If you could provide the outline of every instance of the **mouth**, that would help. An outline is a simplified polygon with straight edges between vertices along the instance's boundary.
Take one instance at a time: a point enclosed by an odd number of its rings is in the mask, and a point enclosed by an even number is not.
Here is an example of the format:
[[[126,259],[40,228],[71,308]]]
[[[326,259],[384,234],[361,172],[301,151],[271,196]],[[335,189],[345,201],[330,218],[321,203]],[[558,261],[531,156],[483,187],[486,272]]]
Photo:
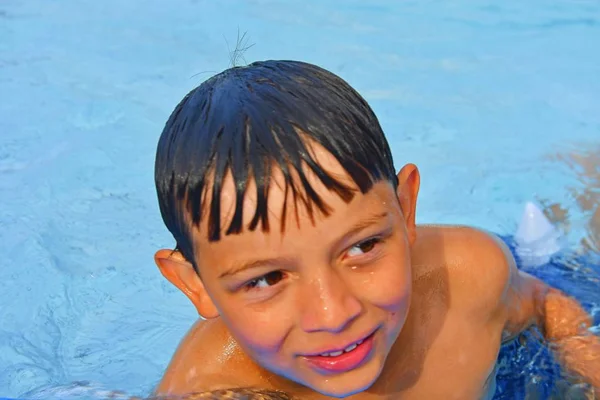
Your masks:
[[[304,356],[311,366],[320,371],[327,373],[340,373],[349,371],[357,368],[363,364],[369,359],[373,349],[374,336],[377,329],[366,336],[344,347],[319,353]]]

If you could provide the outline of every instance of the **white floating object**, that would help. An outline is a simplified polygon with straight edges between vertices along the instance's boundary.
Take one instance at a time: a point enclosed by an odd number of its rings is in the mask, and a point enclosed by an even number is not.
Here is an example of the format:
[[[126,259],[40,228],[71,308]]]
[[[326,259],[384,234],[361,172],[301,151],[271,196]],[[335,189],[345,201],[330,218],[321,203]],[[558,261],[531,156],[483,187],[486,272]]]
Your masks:
[[[529,266],[538,266],[547,263],[553,255],[560,251],[561,247],[560,241],[561,235],[535,203],[528,202],[525,207],[521,220],[515,235],[515,241],[517,245],[516,252],[524,265]]]

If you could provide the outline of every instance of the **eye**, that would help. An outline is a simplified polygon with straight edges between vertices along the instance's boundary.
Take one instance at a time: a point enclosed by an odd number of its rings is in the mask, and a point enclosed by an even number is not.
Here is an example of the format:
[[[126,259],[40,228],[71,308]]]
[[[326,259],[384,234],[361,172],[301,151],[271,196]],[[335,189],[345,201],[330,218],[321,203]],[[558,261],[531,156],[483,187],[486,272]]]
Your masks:
[[[259,289],[263,289],[275,285],[281,281],[284,277],[283,271],[273,271],[260,277],[252,280],[248,282],[245,286],[246,290]]]
[[[375,248],[375,246],[381,242],[381,239],[377,238],[372,238],[359,243],[352,247],[348,250],[347,255],[351,257],[360,256],[370,252]]]

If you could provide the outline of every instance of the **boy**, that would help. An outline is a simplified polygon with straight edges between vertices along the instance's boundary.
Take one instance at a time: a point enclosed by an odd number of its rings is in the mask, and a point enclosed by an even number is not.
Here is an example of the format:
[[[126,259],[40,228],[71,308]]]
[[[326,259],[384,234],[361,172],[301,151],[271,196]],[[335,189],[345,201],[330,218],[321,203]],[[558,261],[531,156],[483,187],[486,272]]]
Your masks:
[[[161,273],[190,299],[204,320],[196,323],[180,345],[156,393],[176,394],[231,387],[258,387],[280,389],[300,399],[350,398],[357,399],[475,399],[493,396],[496,360],[500,345],[534,324],[540,327],[566,367],[600,387],[600,343],[588,330],[590,318],[575,301],[516,269],[512,254],[500,240],[480,230],[455,226],[416,226],[415,219],[420,177],[416,166],[407,163],[396,175],[389,147],[376,117],[364,99],[339,77],[314,65],[290,61],[266,61],[228,70],[207,80],[183,99],[169,118],[158,145],[155,176],[162,218],[177,242],[176,250],[163,249],[154,256]]]

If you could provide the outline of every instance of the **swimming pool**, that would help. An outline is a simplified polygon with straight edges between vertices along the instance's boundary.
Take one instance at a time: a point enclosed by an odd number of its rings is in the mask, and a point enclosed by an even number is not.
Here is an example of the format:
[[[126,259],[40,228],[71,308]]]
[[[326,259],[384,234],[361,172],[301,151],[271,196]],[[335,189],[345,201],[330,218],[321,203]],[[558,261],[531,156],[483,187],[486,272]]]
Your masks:
[[[18,397],[32,391],[83,381],[136,394],[147,393],[160,376],[175,347],[195,317],[191,305],[161,278],[151,259],[156,248],[173,245],[157,210],[153,182],[154,150],[163,125],[173,107],[187,91],[213,73],[227,67],[238,30],[248,31],[250,48],[245,55],[247,61],[271,58],[301,59],[321,65],[349,80],[371,103],[388,135],[397,163],[412,161],[421,167],[422,191],[418,219],[422,222],[451,222],[475,225],[506,235],[513,234],[524,203],[529,200],[561,204],[568,213],[568,248],[575,251],[588,232],[586,224],[595,209],[586,209],[576,198],[595,182],[553,155],[600,152],[600,4],[593,1],[532,0],[527,2],[459,1],[345,1],[343,7],[333,0],[306,5],[296,1],[253,0],[233,1],[172,0],[167,8],[164,1],[66,0],[59,2],[6,0],[0,6],[0,250],[5,257],[0,273],[0,396]],[[598,314],[598,261],[594,253],[538,269],[547,279],[563,286]]]

